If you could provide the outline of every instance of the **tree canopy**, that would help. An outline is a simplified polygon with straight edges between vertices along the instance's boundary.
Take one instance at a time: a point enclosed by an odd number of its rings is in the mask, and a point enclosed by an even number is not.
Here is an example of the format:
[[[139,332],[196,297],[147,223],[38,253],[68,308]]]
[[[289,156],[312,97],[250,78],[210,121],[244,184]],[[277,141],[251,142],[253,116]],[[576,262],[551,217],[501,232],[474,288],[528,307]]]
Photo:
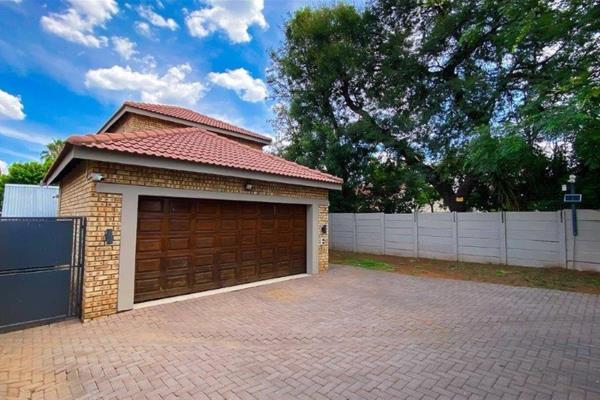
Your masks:
[[[60,139],[54,139],[46,145],[46,149],[41,152],[41,159],[43,162],[51,164],[57,158],[61,151],[64,146],[64,141]]]
[[[440,198],[452,210],[483,209],[555,209],[560,206],[560,186],[571,172],[578,175],[587,206],[600,207],[600,38],[600,7],[593,0],[515,1],[378,0],[360,10],[345,4],[296,11],[285,24],[285,41],[272,54],[273,65],[268,78],[278,103],[276,127],[286,145],[280,154],[303,164],[326,170],[346,180],[341,193],[331,193],[333,211],[401,211],[414,209]]]

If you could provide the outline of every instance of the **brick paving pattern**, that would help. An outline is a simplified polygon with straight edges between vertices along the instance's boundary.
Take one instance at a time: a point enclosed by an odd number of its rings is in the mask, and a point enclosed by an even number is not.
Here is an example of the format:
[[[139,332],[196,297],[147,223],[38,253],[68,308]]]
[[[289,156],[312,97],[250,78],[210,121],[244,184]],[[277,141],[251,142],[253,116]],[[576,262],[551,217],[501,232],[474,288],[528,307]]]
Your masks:
[[[600,296],[468,282],[415,278],[396,274],[336,266],[326,274],[230,293],[131,311],[83,324],[70,321],[0,335],[0,399],[32,398],[37,399],[363,399],[600,399]]]

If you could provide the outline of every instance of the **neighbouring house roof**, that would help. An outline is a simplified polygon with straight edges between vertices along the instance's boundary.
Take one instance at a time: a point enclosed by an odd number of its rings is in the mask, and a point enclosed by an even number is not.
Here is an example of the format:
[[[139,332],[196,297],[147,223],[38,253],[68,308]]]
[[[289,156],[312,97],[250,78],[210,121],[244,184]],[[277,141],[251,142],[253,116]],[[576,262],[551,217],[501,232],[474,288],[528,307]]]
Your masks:
[[[55,169],[61,164],[61,160],[71,148],[85,148],[111,152],[123,153],[159,159],[168,159],[266,174],[294,178],[302,180],[337,185],[341,185],[342,179],[298,164],[264,152],[219,135],[199,127],[178,128],[118,133],[104,133],[69,137],[59,159],[52,166],[45,179],[55,175]]]
[[[193,126],[201,125],[210,130],[215,129],[222,133],[230,133],[236,136],[259,142],[263,144],[269,144],[272,140],[271,138],[231,124],[202,114],[192,110],[173,105],[156,104],[126,101],[97,133],[105,133],[124,113],[129,112],[135,113],[140,111],[150,113],[155,117],[160,119],[166,117],[170,120],[174,119],[183,124],[189,123]]]
[[[5,184],[4,195],[2,207],[2,217],[53,217],[57,216],[58,208],[58,198],[59,190],[58,186],[44,186],[24,184]]]

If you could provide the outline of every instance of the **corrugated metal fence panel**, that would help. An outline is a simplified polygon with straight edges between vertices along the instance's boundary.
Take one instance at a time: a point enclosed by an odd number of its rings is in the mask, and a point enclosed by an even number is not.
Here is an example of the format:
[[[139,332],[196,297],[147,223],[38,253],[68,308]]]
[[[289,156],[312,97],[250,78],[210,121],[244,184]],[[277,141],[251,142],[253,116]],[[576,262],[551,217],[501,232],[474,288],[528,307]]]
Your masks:
[[[489,263],[502,263],[503,257],[502,252],[504,251],[501,244],[504,239],[504,227],[502,219],[502,213],[498,212],[493,212],[489,213],[456,213],[458,238],[458,257],[459,261]]]
[[[507,263],[511,265],[517,265],[539,267],[561,267],[563,264],[561,260],[559,231],[560,217],[559,213],[555,212],[506,212]]]
[[[354,214],[350,213],[333,213],[329,215],[329,221],[330,229],[329,227],[330,237],[329,242],[333,250],[334,249],[350,251],[354,251],[355,241],[355,231]]]
[[[355,214],[356,222],[356,239],[357,251],[360,252],[376,254],[384,254],[383,231],[382,221],[383,222],[382,214],[378,213]]]
[[[5,187],[2,214],[3,217],[53,217],[57,216],[58,206],[58,197],[59,189],[55,186],[45,186],[12,184],[6,184]]]
[[[424,213],[418,215],[418,249],[420,257],[452,260],[456,259],[455,245],[456,245],[454,217],[453,213]]]
[[[413,256],[414,238],[414,227],[415,221],[414,214],[385,214],[385,230],[384,234],[385,240],[385,253],[391,255],[396,255],[409,257]]]
[[[600,271],[600,211],[596,210],[579,210],[577,214],[578,230],[578,235],[575,241],[573,235],[571,210],[565,210],[564,212],[567,251],[566,252],[567,264],[569,268],[584,270]]]

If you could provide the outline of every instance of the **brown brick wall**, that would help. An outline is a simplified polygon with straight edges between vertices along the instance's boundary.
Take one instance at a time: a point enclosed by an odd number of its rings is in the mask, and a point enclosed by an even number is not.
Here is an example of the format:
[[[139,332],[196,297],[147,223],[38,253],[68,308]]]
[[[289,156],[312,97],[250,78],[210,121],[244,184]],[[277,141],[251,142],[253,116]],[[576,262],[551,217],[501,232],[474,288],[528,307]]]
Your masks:
[[[185,127],[185,125],[156,118],[140,115],[127,113],[122,117],[111,127],[110,132],[126,132],[144,130],[150,130]]]
[[[181,171],[107,163],[96,162],[93,171],[102,173],[104,177],[103,183],[114,183],[147,186],[152,186],[181,189],[217,191],[239,193],[250,193],[244,190],[245,179]],[[328,191],[324,189],[257,181],[252,181],[253,187],[252,194],[310,198],[317,199],[327,199]]]
[[[167,121],[156,118],[140,115],[127,113],[122,117],[111,127],[110,132],[127,132],[143,130],[150,130],[174,128],[186,127],[187,125],[180,124],[175,122]],[[247,140],[226,135],[221,135],[227,138],[257,149],[262,150],[263,146],[262,144]]]
[[[246,180],[235,178],[160,169],[88,161],[83,162],[60,181],[60,215],[78,215],[87,217],[83,311],[84,321],[116,312],[120,241],[121,233],[120,229],[122,200],[119,194],[97,193],[93,182],[88,179],[90,172],[99,172],[103,174],[105,183],[113,183],[183,189],[246,193],[243,187]],[[309,198],[314,199],[327,199],[328,193],[326,189],[253,181],[253,194]],[[328,249],[326,244],[319,247],[319,268],[322,272],[328,268]],[[113,228],[114,241],[111,246],[104,243],[104,231]],[[327,206],[321,206],[319,212],[319,225],[327,223]],[[320,235],[326,239],[327,235]]]
[[[59,198],[59,216],[87,216],[89,200],[93,193],[93,185],[86,179],[87,173],[85,162],[81,162],[61,180]]]
[[[263,145],[259,143],[246,140],[239,138],[223,135],[224,136],[228,138],[236,141],[240,143],[259,150],[263,150]]]
[[[114,314],[116,311],[120,233],[121,205],[121,195],[99,193],[95,192],[95,183],[88,179],[89,174],[96,171],[90,162],[82,161],[60,181],[59,216],[85,216],[87,221],[85,244],[85,259],[82,307],[84,321],[100,316]],[[104,234],[106,229],[113,229],[114,239],[114,245],[105,245]]]

